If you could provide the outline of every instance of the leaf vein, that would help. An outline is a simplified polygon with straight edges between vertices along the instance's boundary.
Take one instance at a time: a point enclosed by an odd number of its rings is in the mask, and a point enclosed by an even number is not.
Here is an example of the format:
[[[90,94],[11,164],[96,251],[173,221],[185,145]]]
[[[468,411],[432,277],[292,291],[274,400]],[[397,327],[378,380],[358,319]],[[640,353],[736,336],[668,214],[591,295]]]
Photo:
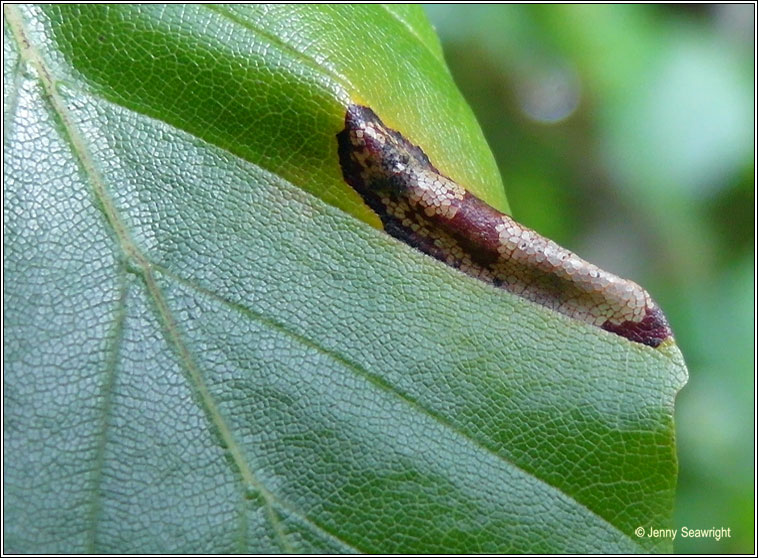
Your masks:
[[[610,528],[626,538],[632,538],[591,509],[557,486],[515,463],[483,441],[477,439],[464,430],[460,429],[440,414],[426,407],[382,378],[365,369],[362,365],[355,363],[335,350],[326,347],[293,330],[286,324],[282,323],[240,303],[231,301],[205,287],[198,285],[191,280],[177,275],[159,264],[153,264],[154,269],[163,275],[215,300],[228,307],[249,316],[260,323],[292,338],[298,342],[334,360],[379,388],[395,396],[405,403],[434,420],[445,428],[471,443],[483,451],[512,468],[532,477],[595,517]]]
[[[104,178],[100,174],[84,139],[70,117],[64,102],[56,90],[54,79],[41,55],[29,39],[24,26],[23,17],[15,5],[5,5],[3,11],[20,50],[20,57],[35,69],[54,113],[60,120],[72,146],[72,153],[81,164],[122,250],[128,258],[139,270],[158,312],[167,334],[192,382],[209,419],[222,437],[246,486],[253,486],[261,493],[268,508],[272,507],[273,495],[259,482],[240,450],[206,385],[189,351],[183,342],[166,301],[155,280],[150,263],[134,243],[113,202],[108,193]],[[276,515],[268,514],[272,526],[283,547],[289,552],[295,551],[286,538]],[[112,379],[117,363],[117,357],[113,356],[107,367]],[[88,546],[93,545],[96,526],[91,526],[88,536]],[[104,451],[102,435],[96,450],[96,456],[102,456]],[[91,504],[91,513],[96,513],[100,505],[96,497]],[[95,471],[102,469],[102,464],[96,464]],[[99,472],[92,475],[97,482]]]
[[[301,50],[299,50],[283,40],[278,36],[253,25],[249,22],[235,15],[228,10],[224,10],[219,5],[207,4],[206,8],[226,18],[230,21],[242,27],[251,33],[260,37],[266,40],[268,44],[275,45],[285,52],[289,54],[308,68],[315,71],[325,77],[329,78],[338,84],[342,90],[338,94],[347,105],[350,98],[349,92],[353,92],[357,89],[350,81],[347,77],[339,73],[335,70],[321,63]]]
[[[392,10],[390,5],[381,3],[377,5],[385,10],[392,19],[396,21],[412,35],[416,38],[421,45],[432,55],[434,59],[441,63],[446,72],[448,67],[444,63],[444,59],[440,53],[433,50],[430,46],[410,23],[398,15],[398,13]]]
[[[102,419],[95,452],[95,461],[92,474],[92,500],[90,504],[90,514],[89,527],[87,535],[87,553],[97,553],[97,537],[98,519],[102,506],[101,489],[105,457],[105,451],[108,440],[108,434],[113,402],[113,392],[117,375],[121,344],[123,337],[126,314],[126,299],[128,291],[125,272],[122,267],[119,271],[120,285],[118,304],[115,311],[115,317],[111,334],[108,342],[105,375],[101,390],[102,406]]]

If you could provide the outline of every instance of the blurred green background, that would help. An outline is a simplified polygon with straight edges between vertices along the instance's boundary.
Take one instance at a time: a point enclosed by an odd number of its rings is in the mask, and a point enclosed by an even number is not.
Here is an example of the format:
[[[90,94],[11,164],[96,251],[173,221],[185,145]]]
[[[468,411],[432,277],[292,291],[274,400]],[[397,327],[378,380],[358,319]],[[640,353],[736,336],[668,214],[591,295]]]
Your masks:
[[[665,310],[690,370],[690,381],[678,397],[676,412],[680,475],[674,527],[731,527],[731,539],[675,539],[677,553],[753,553],[754,526],[754,374],[754,71],[753,67],[754,5],[489,5],[426,5],[427,14],[439,33],[454,78],[475,111],[500,167],[514,217],[596,264],[645,286]]]

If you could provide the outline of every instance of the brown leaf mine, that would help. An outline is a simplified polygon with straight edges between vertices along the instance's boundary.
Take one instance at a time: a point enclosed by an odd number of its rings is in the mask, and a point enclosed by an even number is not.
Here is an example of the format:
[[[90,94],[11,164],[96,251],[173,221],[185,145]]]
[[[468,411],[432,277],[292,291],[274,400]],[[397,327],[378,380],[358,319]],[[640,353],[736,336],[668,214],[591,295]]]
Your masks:
[[[420,148],[406,140],[400,133],[385,126],[370,108],[352,104],[345,115],[345,129],[337,134],[339,158],[344,178],[362,197],[366,203],[380,218],[388,234],[474,277],[573,318],[592,324],[636,342],[655,347],[671,336],[671,330],[661,311],[646,291],[634,282],[622,279],[593,265],[493,208],[438,171]]]

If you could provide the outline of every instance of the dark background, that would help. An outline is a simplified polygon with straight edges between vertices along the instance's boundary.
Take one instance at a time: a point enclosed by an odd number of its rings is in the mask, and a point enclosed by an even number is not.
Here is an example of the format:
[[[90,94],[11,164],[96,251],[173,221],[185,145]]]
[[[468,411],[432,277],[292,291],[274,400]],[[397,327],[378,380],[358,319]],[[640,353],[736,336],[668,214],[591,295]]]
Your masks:
[[[476,114],[498,162],[513,214],[518,220],[604,268],[644,285],[667,313],[690,371],[690,380],[677,399],[676,415],[680,470],[674,525],[700,529],[731,527],[731,539],[675,539],[676,552],[719,553],[752,553],[754,530],[754,205],[754,5],[691,5],[426,6],[427,13],[439,33],[452,74]]]

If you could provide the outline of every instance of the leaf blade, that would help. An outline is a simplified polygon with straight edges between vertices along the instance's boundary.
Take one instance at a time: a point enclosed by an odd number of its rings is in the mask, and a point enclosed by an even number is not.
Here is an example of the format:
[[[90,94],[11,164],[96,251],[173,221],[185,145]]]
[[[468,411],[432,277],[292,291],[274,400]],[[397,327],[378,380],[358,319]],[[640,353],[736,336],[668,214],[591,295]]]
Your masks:
[[[606,426],[645,427],[659,439],[654,481],[671,489],[672,401],[684,378],[676,357],[623,342],[485,286],[437,263],[310,196],[298,187],[178,129],[62,83],[44,96],[39,76],[26,76],[16,134],[34,131],[28,115],[45,116],[37,134],[70,164],[59,187],[28,189],[41,176],[60,176],[22,149],[29,144],[14,136],[6,156],[13,185],[6,239],[18,231],[8,256],[11,290],[6,367],[13,392],[9,413],[21,427],[5,431],[15,459],[31,438],[54,445],[52,454],[41,445],[11,470],[11,546],[52,552],[76,548],[121,551],[189,550],[228,551],[346,550],[383,551],[642,550],[622,522],[605,516],[618,502],[581,494],[587,478],[562,481],[577,432],[591,438],[593,461],[602,463],[604,431],[584,425],[599,417]],[[53,300],[48,293],[25,290],[31,279],[55,273],[55,289],[69,285],[73,266],[58,266],[63,245],[78,269],[97,268],[59,305],[47,301],[35,315],[30,299]],[[67,323],[49,336],[48,363],[29,369],[27,339],[35,339],[53,317]],[[50,235],[33,223],[43,214],[65,232],[72,215],[83,215],[67,235]],[[66,453],[72,415],[84,424],[75,454]],[[578,361],[575,344],[591,348],[592,357],[567,369],[554,366]],[[639,435],[622,429],[614,448],[639,442]],[[33,388],[47,381],[60,392],[58,401]],[[557,442],[563,457],[557,468],[545,450]],[[666,496],[657,499],[653,518],[665,520]],[[566,434],[544,415],[558,408]],[[553,434],[537,452],[530,440]],[[64,489],[70,471],[79,471],[71,491]],[[544,507],[555,513],[531,525]],[[84,364],[81,369],[59,360],[62,355]],[[28,417],[28,410],[47,409],[44,417]],[[61,212],[58,195],[75,205]],[[187,508],[185,501],[204,503],[204,509]],[[625,381],[619,370],[640,375]],[[60,478],[49,473],[62,462]],[[76,344],[84,331],[90,343]],[[38,319],[25,328],[26,314]],[[33,482],[49,475],[43,488]],[[55,336],[68,330],[65,344]]]

